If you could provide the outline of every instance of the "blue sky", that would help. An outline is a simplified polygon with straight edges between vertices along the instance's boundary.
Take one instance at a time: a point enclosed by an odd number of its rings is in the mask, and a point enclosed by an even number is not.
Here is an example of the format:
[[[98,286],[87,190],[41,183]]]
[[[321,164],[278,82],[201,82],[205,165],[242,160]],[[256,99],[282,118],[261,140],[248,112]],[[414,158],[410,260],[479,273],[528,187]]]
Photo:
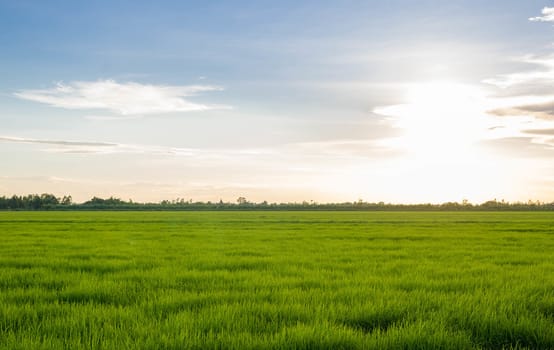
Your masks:
[[[256,201],[349,201],[361,198],[368,201],[417,202],[503,198],[510,200],[554,200],[553,133],[550,85],[554,80],[554,28],[549,9],[554,4],[542,1],[393,1],[220,1],[91,1],[0,1],[0,154],[3,164],[0,176],[0,194],[43,192],[72,195],[78,200],[111,195],[143,201],[179,198],[232,201],[241,195]]]

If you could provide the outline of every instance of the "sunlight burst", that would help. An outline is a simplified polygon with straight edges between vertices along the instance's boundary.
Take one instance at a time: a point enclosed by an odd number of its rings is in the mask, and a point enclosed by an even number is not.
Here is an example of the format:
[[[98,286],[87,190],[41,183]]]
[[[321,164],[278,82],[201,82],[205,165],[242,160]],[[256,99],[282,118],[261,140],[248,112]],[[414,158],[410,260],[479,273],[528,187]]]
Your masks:
[[[401,133],[396,137],[382,140],[385,146],[399,150],[404,155],[394,161],[393,167],[398,170],[396,177],[387,179],[396,183],[399,198],[420,198],[424,197],[439,201],[449,198],[482,198],[483,194],[488,195],[498,190],[500,183],[496,174],[498,169],[508,166],[499,159],[495,159],[481,146],[481,142],[491,137],[491,129],[494,124],[491,116],[486,113],[491,103],[485,91],[479,87],[452,82],[425,82],[409,85],[406,90],[405,103],[378,108],[374,112],[387,118],[393,127],[397,128]]]
[[[476,142],[485,137],[486,131],[490,126],[490,122],[485,113],[486,96],[480,88],[451,82],[430,82],[411,85],[408,89],[405,103],[376,109],[375,113],[389,117],[393,126],[401,130],[401,135],[396,138],[387,140],[388,145],[398,147],[414,155],[437,158],[463,154],[469,150]]]

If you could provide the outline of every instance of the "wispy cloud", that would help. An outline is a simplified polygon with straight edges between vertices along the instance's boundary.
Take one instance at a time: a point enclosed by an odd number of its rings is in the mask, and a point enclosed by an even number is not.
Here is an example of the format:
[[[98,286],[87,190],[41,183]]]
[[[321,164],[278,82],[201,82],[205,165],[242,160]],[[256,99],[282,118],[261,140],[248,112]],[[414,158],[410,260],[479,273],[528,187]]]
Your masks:
[[[539,85],[548,84],[554,82],[554,55],[541,56],[543,57],[535,56],[527,56],[517,60],[520,63],[525,63],[535,66],[534,69],[508,74],[502,75],[492,78],[483,80],[483,82],[504,89],[526,86],[528,88],[536,87]]]
[[[205,160],[209,159],[218,160],[246,157],[261,156],[270,154],[272,150],[260,149],[239,149],[235,150],[190,148],[153,145],[128,144],[111,142],[93,141],[55,140],[16,137],[12,136],[0,136],[0,142],[47,145],[52,147],[42,148],[41,151],[53,153],[80,154],[144,154],[151,155],[192,157],[201,158]]]
[[[539,22],[554,22],[554,8],[552,7],[544,7],[541,12],[542,16],[533,17],[529,18],[530,21]]]
[[[115,147],[119,145],[115,143],[103,142],[76,141],[56,140],[35,139],[29,138],[25,138],[6,136],[0,136],[0,141],[15,143],[41,144],[61,146],[86,147]]]
[[[522,131],[527,134],[546,135],[554,136],[554,129],[529,129]]]
[[[0,141],[11,143],[17,143],[34,144],[47,145],[52,146],[41,150],[48,152],[60,153],[89,154],[105,154],[122,153],[177,154],[192,154],[191,150],[185,149],[174,148],[155,146],[131,145],[111,142],[91,141],[56,140],[43,139],[25,138],[9,136],[0,136]]]
[[[224,163],[232,164],[250,162],[260,162],[270,164],[279,163],[288,166],[307,163],[318,164],[323,160],[327,162],[347,162],[353,159],[368,158],[374,159],[394,157],[400,155],[397,151],[385,146],[374,140],[332,140],[317,142],[290,143],[267,148],[217,149],[173,147],[156,145],[127,144],[113,142],[91,141],[58,140],[27,138],[8,136],[0,136],[0,142],[47,145],[39,150],[50,153],[67,154],[84,154],[95,155],[128,154],[170,157],[182,157],[187,158],[191,161],[190,165],[204,165],[209,164],[220,165]]]
[[[551,96],[549,101],[545,102],[539,102],[533,103],[531,98],[529,103],[523,104],[517,104],[505,107],[496,108],[489,111],[490,114],[498,116],[530,116],[534,117],[538,119],[550,120],[554,120],[554,96]],[[507,101],[511,101],[508,98]]]
[[[192,102],[188,99],[202,92],[219,91],[223,89],[217,86],[203,85],[179,86],[155,85],[140,84],[135,82],[119,83],[114,80],[101,80],[97,81],[80,81],[69,83],[60,83],[49,89],[40,89],[22,90],[14,94],[19,98],[46,104],[51,106],[68,109],[97,109],[110,111],[122,115],[141,115],[163,113],[201,111],[213,109],[229,108],[228,106],[218,105],[211,105]]]
[[[88,115],[83,117],[85,118],[83,119],[94,121],[119,121],[124,120],[139,119],[143,117],[142,115],[135,115],[125,116],[117,115],[119,116],[99,115]]]
[[[551,87],[554,82],[554,55],[549,55],[545,56],[527,56],[519,61],[531,65],[535,68],[518,72],[507,74],[484,80],[483,82],[501,89],[502,94],[507,96],[497,100],[501,103],[497,107],[490,110],[489,113],[498,116],[531,116],[538,119],[554,119],[554,96]]]
[[[495,100],[495,105],[486,111],[493,116],[502,117],[503,128],[494,131],[503,137],[497,138],[496,144],[500,144],[507,149],[516,149],[530,153],[553,152],[551,135],[554,128],[554,94],[551,89],[554,82],[554,54],[547,55],[528,55],[516,61],[525,64],[530,68],[513,73],[501,75],[482,81],[485,83],[498,88],[500,93]],[[529,18],[530,21],[539,22],[554,22],[554,7],[543,7],[541,16]]]

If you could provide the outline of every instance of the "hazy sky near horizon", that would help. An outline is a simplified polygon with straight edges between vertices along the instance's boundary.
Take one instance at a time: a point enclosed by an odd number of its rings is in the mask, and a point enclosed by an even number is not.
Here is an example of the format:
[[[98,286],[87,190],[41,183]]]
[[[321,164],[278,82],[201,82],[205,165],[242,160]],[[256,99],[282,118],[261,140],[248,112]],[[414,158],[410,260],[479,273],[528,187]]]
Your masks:
[[[94,196],[113,196],[141,201],[182,198],[196,200],[233,201],[241,195],[252,201],[368,201],[403,202],[484,201],[489,199],[554,201],[554,3],[546,1],[410,0],[364,1],[54,1],[0,0],[0,195],[39,193],[70,194],[79,202]]]

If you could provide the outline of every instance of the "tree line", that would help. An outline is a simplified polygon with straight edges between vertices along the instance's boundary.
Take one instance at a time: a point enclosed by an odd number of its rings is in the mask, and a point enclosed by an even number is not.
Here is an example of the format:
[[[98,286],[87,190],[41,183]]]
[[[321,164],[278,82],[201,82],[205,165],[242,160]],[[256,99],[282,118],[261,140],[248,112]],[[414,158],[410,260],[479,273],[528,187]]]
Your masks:
[[[10,197],[4,196],[0,197],[0,210],[360,210],[373,211],[386,210],[409,211],[480,211],[502,210],[525,211],[554,211],[554,202],[546,203],[537,201],[519,202],[511,202],[492,200],[477,204],[470,203],[466,200],[460,202],[448,202],[439,204],[427,203],[413,204],[373,203],[360,200],[352,202],[330,203],[319,203],[312,201],[282,203],[256,202],[249,201],[244,197],[240,197],[234,202],[225,202],[221,200],[217,202],[207,202],[187,200],[180,198],[173,200],[165,200],[155,203],[141,203],[130,200],[126,201],[118,198],[112,197],[106,199],[95,197],[82,203],[75,203],[70,195],[59,197],[47,193],[43,194],[15,195]]]

